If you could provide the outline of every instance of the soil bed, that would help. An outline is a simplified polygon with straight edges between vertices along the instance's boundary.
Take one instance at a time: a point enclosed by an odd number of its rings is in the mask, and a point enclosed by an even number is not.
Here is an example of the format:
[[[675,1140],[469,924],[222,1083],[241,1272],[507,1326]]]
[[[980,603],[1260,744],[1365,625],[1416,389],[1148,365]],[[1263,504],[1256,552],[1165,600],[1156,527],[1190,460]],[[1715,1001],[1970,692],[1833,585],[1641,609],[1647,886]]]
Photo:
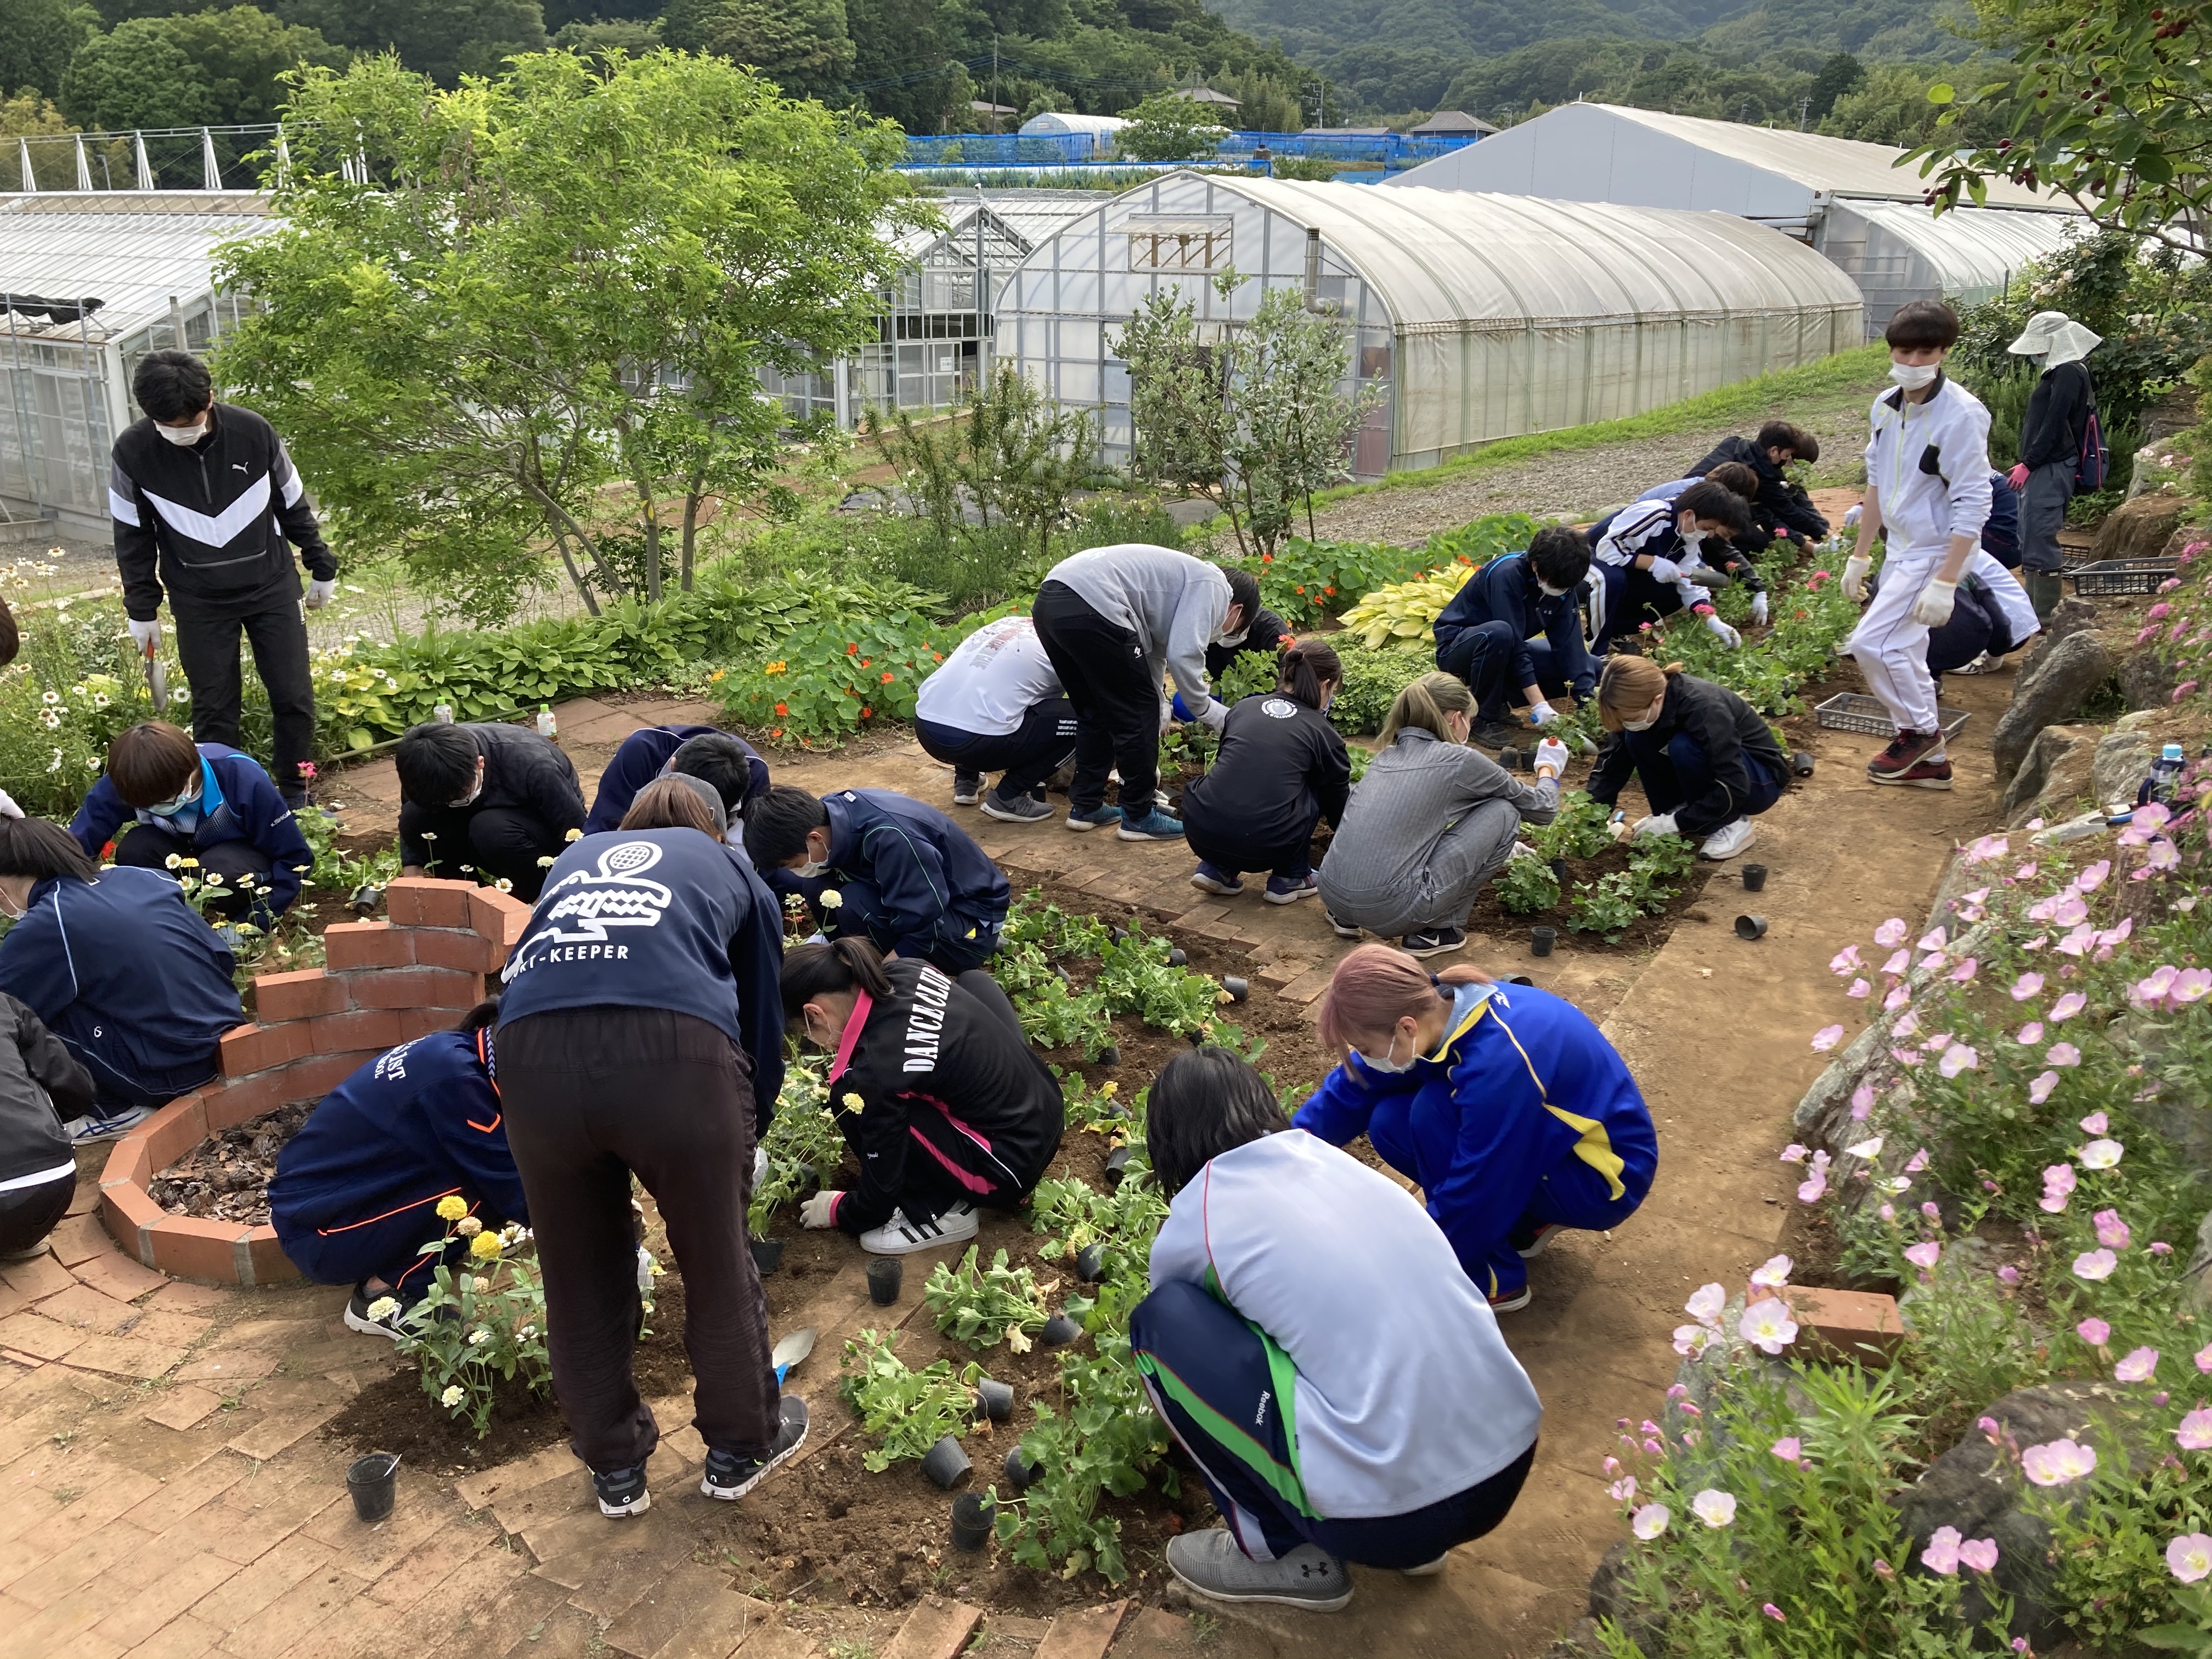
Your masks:
[[[315,1103],[305,1102],[280,1108],[210,1137],[152,1178],[148,1194],[169,1212],[183,1216],[262,1224],[271,1219],[267,1189],[283,1146],[306,1121]]]

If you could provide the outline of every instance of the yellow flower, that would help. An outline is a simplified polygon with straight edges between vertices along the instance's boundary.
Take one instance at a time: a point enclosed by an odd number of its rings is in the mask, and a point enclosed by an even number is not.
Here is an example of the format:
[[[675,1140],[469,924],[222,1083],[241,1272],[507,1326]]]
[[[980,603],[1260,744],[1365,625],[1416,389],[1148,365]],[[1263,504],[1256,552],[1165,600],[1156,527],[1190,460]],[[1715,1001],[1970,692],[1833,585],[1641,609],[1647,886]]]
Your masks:
[[[501,1248],[498,1237],[494,1233],[484,1232],[477,1234],[470,1245],[470,1255],[479,1260],[490,1260],[500,1255]]]
[[[1118,1093],[1118,1081],[1110,1079],[1101,1085],[1100,1092],[1103,1097],[1112,1098]]]
[[[782,674],[787,672],[787,662],[781,660],[768,663],[764,668],[764,677]]]
[[[859,1111],[864,1109],[865,1103],[862,1097],[853,1091],[848,1091],[842,1097],[842,1103],[849,1110]]]
[[[448,1194],[439,1200],[434,1212],[440,1218],[449,1222],[457,1221],[466,1216],[469,1207],[465,1200],[457,1194]]]
[[[710,673],[708,678],[709,684],[720,683],[725,677],[726,671],[717,670]]]

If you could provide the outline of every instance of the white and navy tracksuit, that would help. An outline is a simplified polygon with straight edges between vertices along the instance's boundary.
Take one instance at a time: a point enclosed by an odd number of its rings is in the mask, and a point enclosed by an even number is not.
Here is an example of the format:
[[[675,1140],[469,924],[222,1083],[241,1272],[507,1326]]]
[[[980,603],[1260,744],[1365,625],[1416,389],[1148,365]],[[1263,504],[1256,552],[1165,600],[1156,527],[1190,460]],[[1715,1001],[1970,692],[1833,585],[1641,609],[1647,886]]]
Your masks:
[[[1945,561],[1953,538],[1966,537],[1975,544],[1962,569],[1978,577],[2002,611],[2014,641],[2024,641],[2039,629],[2033,607],[2018,580],[1979,545],[1990,507],[1988,410],[1968,392],[1940,373],[1928,398],[1915,404],[1898,387],[1877,398],[1871,408],[1871,437],[1865,453],[1869,495],[1878,502],[1887,550],[1880,585],[1848,643],[1873,694],[1882,702],[1900,730],[1934,735],[1941,730],[1935,683],[1928,661],[1929,628],[1911,617],[1913,603]]]
[[[1150,1255],[1151,1293],[1130,1314],[1130,1350],[1155,1407],[1200,1468],[1234,1539],[1249,1557],[1271,1560],[1308,1541],[1346,1560],[1382,1569],[1419,1566],[1497,1526],[1510,1509],[1532,1464],[1542,1408],[1531,1382],[1499,1335],[1492,1310],[1455,1263],[1451,1244],[1415,1200],[1382,1174],[1296,1128],[1249,1142],[1213,1157],[1175,1197]]]
[[[1640,556],[1664,558],[1684,568],[1702,565],[1698,540],[1684,537],[1679,526],[1679,510],[1671,499],[1634,501],[1610,520],[1601,534],[1594,532],[1591,636],[1594,648],[1602,655],[1613,637],[1634,634],[1644,622],[1656,622],[1686,608],[1707,614],[1713,609],[1705,590],[1682,575],[1668,584],[1633,562]]]
[[[437,1032],[400,1045],[366,1063],[323,1099],[281,1152],[270,1193],[272,1222],[286,1255],[310,1280],[342,1285],[381,1278],[402,1302],[412,1303],[427,1287],[441,1257],[422,1248],[444,1237],[447,1224],[436,1213],[441,1200],[458,1196],[485,1226],[530,1222],[522,1182],[507,1146],[495,1067],[492,1032]]]
[[[1037,788],[1074,752],[1078,719],[1030,617],[1014,615],[988,624],[970,635],[923,682],[918,692],[914,725],[918,743],[933,758],[955,768],[957,776],[978,777],[988,772],[1004,773],[995,793],[1009,801]]]
[[[862,991],[840,1040],[827,1086],[838,1126],[860,1161],[860,1184],[838,1197],[832,1224],[854,1236],[884,1225],[897,1208],[912,1227],[926,1229],[955,1201],[1009,1211],[1024,1203],[1058,1149],[1064,1127],[1063,1094],[1054,1074],[1030,1048],[1011,1002],[987,973],[973,969],[952,978],[928,963],[902,958],[883,964],[893,994],[879,1002]]]
[[[16,1252],[33,1247],[64,1217],[76,1188],[76,1164],[71,1139],[63,1123],[93,1112],[94,1096],[90,1074],[25,1003],[0,993],[0,1252]]]

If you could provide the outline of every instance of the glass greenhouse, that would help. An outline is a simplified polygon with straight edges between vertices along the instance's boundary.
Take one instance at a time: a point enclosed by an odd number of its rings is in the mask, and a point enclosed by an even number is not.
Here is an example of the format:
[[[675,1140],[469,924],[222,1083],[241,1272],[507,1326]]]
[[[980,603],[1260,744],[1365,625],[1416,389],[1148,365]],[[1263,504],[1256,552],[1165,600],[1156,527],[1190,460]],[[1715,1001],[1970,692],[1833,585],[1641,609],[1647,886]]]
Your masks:
[[[1388,393],[1358,439],[1356,475],[1425,467],[1488,441],[1625,416],[1859,343],[1862,335],[1860,291],[1838,268],[1790,237],[1732,216],[1559,203],[1522,197],[1179,173],[1116,197],[1072,221],[1032,251],[1004,292],[997,310],[998,345],[1062,404],[1097,410],[1108,460],[1127,460],[1131,447],[1128,375],[1111,342],[1142,297],[1174,285],[1196,303],[1202,328],[1222,331],[1251,318],[1266,288],[1304,289],[1310,303],[1335,306],[1353,327],[1344,386],[1381,382]],[[1232,265],[1253,279],[1221,302],[1206,279]]]

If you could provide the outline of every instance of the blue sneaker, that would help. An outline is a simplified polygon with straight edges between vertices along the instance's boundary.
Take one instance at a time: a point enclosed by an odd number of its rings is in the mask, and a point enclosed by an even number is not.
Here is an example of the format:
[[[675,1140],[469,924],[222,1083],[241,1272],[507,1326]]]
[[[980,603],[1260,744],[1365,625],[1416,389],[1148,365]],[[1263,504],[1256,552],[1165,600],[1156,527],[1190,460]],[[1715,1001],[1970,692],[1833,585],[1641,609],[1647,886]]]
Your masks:
[[[1298,878],[1270,877],[1264,895],[1266,902],[1273,904],[1288,904],[1318,893],[1317,878],[1310,872]]]
[[[1087,813],[1078,812],[1072,808],[1065,822],[1066,828],[1072,832],[1084,833],[1097,828],[1119,825],[1124,815],[1119,806],[1102,805]]]
[[[1222,870],[1208,862],[1201,860],[1190,879],[1191,884],[1202,890],[1218,896],[1231,897],[1243,892],[1243,884],[1237,875]]]
[[[1182,821],[1166,813],[1155,805],[1145,817],[1132,821],[1125,818],[1117,830],[1118,838],[1127,841],[1170,841],[1184,839],[1184,828]]]

